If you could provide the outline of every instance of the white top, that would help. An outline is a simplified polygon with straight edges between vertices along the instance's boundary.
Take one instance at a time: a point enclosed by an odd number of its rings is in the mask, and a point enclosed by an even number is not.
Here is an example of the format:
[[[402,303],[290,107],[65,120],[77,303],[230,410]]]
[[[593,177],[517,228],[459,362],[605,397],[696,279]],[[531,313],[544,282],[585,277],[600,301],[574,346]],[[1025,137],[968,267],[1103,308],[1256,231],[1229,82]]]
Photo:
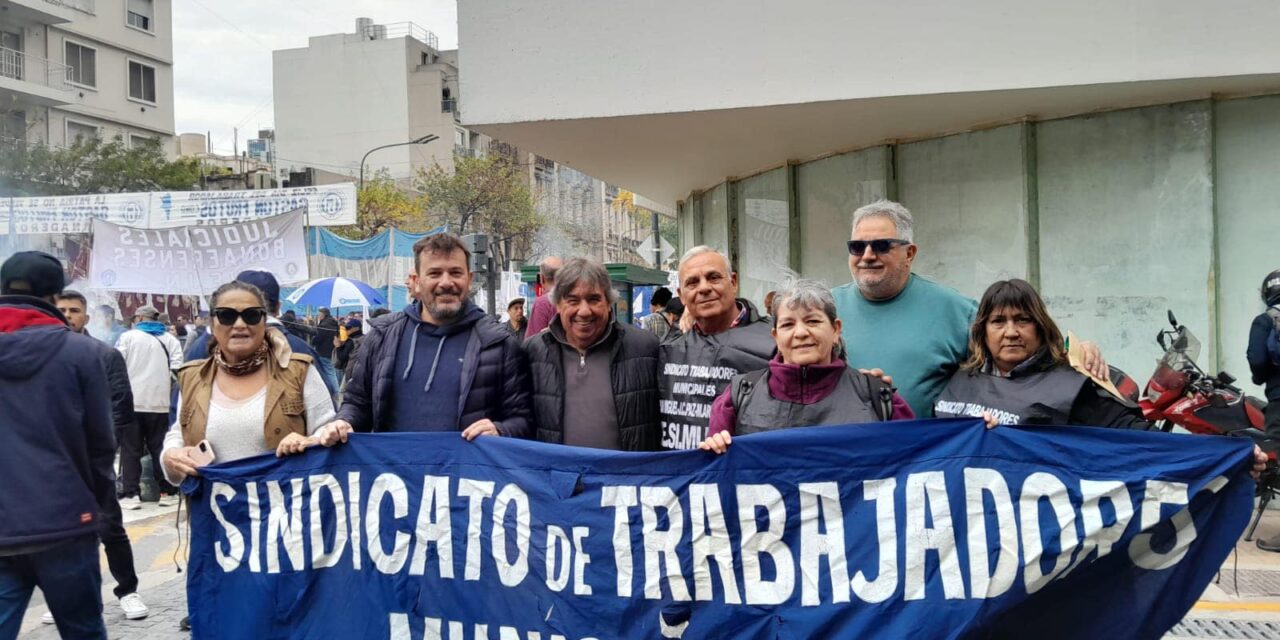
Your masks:
[[[157,336],[135,329],[122,333],[115,346],[124,357],[132,392],[135,412],[169,414],[171,391],[170,372],[179,368],[183,363],[183,347],[174,336],[168,333]]]
[[[210,444],[216,457],[215,463],[232,461],[268,452],[264,438],[265,404],[266,386],[250,398],[234,400],[227,397],[215,383],[211,398],[205,438]],[[312,434],[335,417],[334,407],[329,392],[316,368],[309,365],[303,391],[307,434]],[[184,447],[180,424],[175,422],[165,436],[163,457],[169,450]],[[175,485],[179,485],[186,476],[171,476],[169,470],[165,469],[166,480]],[[180,416],[182,401],[181,396],[178,401],[178,411]]]

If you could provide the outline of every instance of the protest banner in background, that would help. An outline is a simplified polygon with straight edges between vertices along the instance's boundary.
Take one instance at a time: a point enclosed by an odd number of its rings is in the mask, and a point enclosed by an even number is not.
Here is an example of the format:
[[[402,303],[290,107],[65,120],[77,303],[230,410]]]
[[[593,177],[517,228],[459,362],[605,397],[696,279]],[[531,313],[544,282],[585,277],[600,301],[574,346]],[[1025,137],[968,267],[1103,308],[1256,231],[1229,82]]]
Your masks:
[[[131,227],[155,229],[194,225],[214,225],[242,222],[274,216],[297,210],[303,211],[306,226],[336,226],[356,224],[356,190],[353,182],[312,187],[226,191],[183,191],[103,194],[48,197],[0,198],[0,236],[11,232],[20,235],[43,234],[89,233],[92,220],[98,220]]]
[[[151,193],[150,228],[162,228],[187,225],[217,225],[241,222],[278,215],[297,210],[303,211],[308,227],[356,224],[356,192],[354,182],[341,184],[281,189],[223,191],[180,191]]]
[[[150,194],[142,193],[110,194],[16,198],[0,200],[0,207],[7,215],[11,204],[13,221],[11,225],[14,233],[22,235],[46,234],[85,233],[90,232],[92,220],[101,220],[127,226],[146,226]]]
[[[100,220],[93,220],[93,246],[90,259],[89,282],[92,289],[180,295],[206,295],[244,270],[258,269],[272,272],[280,283],[297,283],[308,279],[307,255],[303,225],[303,212],[299,211],[242,223],[216,226],[191,226],[168,229],[142,229],[117,225]]]
[[[1063,427],[985,429],[980,420],[937,420],[788,430],[736,438],[727,455],[705,452],[619,453],[484,436],[470,443],[450,434],[355,434],[347,444],[277,460],[272,454],[206,468],[183,487],[191,497],[191,550],[187,593],[195,638],[412,638],[798,638],[1003,637],[1158,638],[1189,610],[1233,547],[1249,517],[1254,489],[1249,442],[1224,438]]]

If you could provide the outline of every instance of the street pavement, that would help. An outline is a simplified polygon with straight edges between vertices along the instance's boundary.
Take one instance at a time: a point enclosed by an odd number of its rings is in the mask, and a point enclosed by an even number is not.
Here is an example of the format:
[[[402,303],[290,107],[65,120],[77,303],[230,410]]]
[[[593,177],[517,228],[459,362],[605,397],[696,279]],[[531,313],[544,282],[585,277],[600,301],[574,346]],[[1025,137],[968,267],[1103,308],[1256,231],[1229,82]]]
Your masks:
[[[186,614],[185,573],[178,573],[176,566],[185,566],[187,538],[185,512],[179,516],[174,507],[162,508],[145,502],[142,510],[125,512],[126,528],[134,545],[135,560],[140,580],[139,592],[151,611],[147,619],[136,621],[126,621],[110,588],[114,583],[102,556],[104,612],[111,640],[180,640],[190,636],[178,629],[179,620]],[[1166,640],[1189,638],[1215,638],[1230,640],[1280,639],[1280,554],[1259,551],[1253,543],[1242,540],[1224,564],[1215,582],[1211,584],[1186,618],[1166,636]],[[38,589],[28,610],[19,638],[26,640],[56,640],[58,635],[54,625],[42,625],[39,620],[46,608]],[[1268,510],[1258,530],[1258,536],[1267,537],[1280,533],[1280,510]]]

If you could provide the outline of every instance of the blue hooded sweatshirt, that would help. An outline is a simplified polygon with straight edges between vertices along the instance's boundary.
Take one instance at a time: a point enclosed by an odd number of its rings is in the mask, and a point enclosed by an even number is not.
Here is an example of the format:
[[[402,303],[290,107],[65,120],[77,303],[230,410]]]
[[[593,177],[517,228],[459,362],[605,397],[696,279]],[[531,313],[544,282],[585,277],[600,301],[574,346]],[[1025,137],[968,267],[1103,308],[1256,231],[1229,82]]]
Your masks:
[[[404,308],[409,323],[402,335],[397,349],[396,362],[391,391],[392,409],[390,415],[396,416],[395,424],[386,425],[388,431],[403,432],[428,432],[459,431],[463,362],[474,324],[485,316],[484,310],[469,302],[458,320],[448,325],[438,326],[422,320],[420,303],[415,301]]]

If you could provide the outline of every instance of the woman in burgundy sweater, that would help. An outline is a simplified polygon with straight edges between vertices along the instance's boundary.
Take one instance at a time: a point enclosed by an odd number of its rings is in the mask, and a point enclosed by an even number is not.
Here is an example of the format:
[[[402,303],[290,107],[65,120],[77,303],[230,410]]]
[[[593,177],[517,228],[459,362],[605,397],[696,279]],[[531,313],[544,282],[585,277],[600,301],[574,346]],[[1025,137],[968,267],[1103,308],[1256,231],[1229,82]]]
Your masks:
[[[733,436],[801,426],[838,425],[915,418],[912,410],[898,394],[880,382],[880,378],[850,369],[843,358],[844,347],[840,339],[842,322],[836,317],[835,303],[828,288],[816,281],[798,280],[776,293],[770,313],[774,320],[773,335],[777,345],[777,354],[766,369],[737,376],[712,405],[708,437],[699,445],[702,449],[724,454]]]

